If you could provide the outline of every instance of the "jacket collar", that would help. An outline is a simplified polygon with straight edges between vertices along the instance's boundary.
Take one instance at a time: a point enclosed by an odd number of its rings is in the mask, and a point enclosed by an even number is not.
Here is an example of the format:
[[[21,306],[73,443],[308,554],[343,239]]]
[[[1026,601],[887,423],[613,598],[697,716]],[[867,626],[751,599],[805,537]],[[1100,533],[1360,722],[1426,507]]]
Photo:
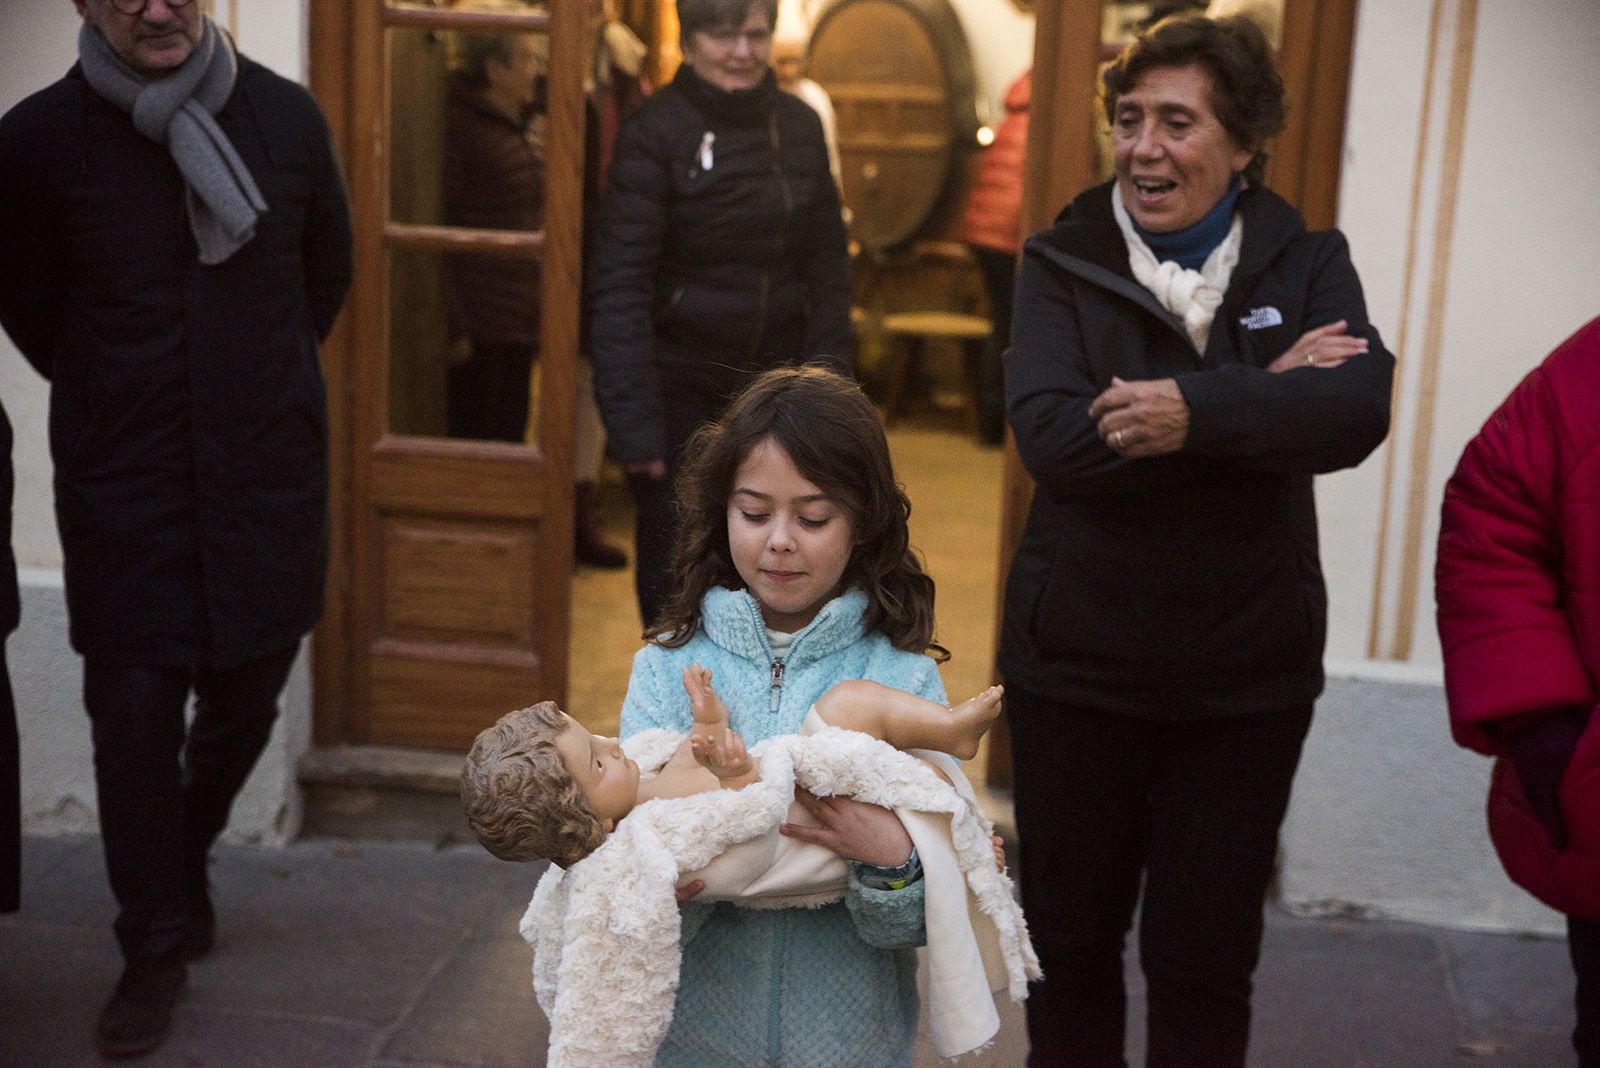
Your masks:
[[[698,76],[690,65],[686,62],[679,66],[672,83],[700,112],[714,121],[734,126],[756,126],[766,122],[775,105],[780,93],[772,71],[768,70],[757,85],[748,89],[730,90],[720,89]]]
[[[1166,310],[1132,275],[1126,246],[1110,205],[1114,178],[1081,192],[1057,217],[1052,227],[1031,237],[1025,245],[1025,253],[1039,256],[1082,278],[1135,302],[1188,339],[1181,320]],[[1238,209],[1244,219],[1242,248],[1223,303],[1217,314],[1219,319],[1245,300],[1254,284],[1287,244],[1305,232],[1304,220],[1288,202],[1262,185],[1252,185],[1239,194]]]
[[[736,655],[764,664],[774,659],[766,636],[758,603],[747,591],[714,587],[701,599],[702,623],[708,637],[718,646]],[[814,619],[796,635],[785,662],[791,667],[827,656],[861,639],[867,603],[866,595],[858,589],[853,589],[826,603]]]

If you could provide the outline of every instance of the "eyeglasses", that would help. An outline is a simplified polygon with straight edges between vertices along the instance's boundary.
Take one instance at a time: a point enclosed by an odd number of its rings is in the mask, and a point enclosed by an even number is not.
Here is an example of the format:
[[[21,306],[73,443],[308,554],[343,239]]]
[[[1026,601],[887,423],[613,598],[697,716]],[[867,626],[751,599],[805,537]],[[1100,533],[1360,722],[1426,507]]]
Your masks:
[[[721,50],[732,50],[742,41],[754,51],[769,46],[772,38],[772,30],[763,28],[744,30],[739,28],[722,27],[714,29],[699,31],[712,45]]]
[[[120,13],[126,16],[134,16],[142,14],[152,0],[110,0],[111,6]],[[165,4],[169,9],[178,10],[189,6],[194,0],[165,0]]]

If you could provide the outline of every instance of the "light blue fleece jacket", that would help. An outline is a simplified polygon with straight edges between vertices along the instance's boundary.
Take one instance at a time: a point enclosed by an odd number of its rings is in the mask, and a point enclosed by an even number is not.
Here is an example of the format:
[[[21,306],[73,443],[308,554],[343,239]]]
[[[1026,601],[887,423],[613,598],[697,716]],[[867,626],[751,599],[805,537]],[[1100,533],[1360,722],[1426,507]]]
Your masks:
[[[924,942],[922,883],[897,891],[875,891],[852,878],[845,901],[815,909],[763,910],[688,902],[683,909],[683,959],[672,1025],[654,1064],[661,1068],[909,1068],[918,1015],[914,947]],[[693,723],[681,671],[695,661],[712,671],[714,687],[730,709],[731,724],[751,746],[772,736],[795,733],[815,699],[839,680],[868,679],[945,703],[945,691],[931,658],[894,649],[884,635],[862,633],[866,596],[855,589],[829,602],[794,639],[778,676],[757,603],[747,592],[713,588],[702,600],[703,627],[680,649],[647,646],[636,655],[620,722],[623,738],[654,726],[685,733]]]

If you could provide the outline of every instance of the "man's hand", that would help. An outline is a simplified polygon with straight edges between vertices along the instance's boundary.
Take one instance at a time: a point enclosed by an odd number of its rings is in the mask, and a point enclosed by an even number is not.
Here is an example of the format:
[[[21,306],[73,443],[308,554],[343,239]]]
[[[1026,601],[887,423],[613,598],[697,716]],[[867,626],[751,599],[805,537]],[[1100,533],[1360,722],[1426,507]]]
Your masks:
[[[1148,458],[1172,453],[1181,449],[1187,437],[1190,411],[1174,378],[1130,382],[1114,377],[1111,385],[1092,402],[1088,415],[1097,421],[1098,436],[1114,451],[1127,458]]]
[[[780,826],[781,834],[825,847],[847,860],[876,867],[893,868],[905,864],[912,852],[912,842],[900,820],[890,809],[846,797],[819,798],[802,787],[796,787],[795,797],[821,826],[785,823]]]

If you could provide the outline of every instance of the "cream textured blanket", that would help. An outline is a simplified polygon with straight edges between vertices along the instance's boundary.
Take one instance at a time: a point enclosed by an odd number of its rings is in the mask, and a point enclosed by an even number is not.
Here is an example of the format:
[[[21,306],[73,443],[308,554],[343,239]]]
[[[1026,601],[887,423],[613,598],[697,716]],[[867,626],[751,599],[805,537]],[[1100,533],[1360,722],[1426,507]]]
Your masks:
[[[913,838],[924,866],[930,1036],[939,1055],[952,1058],[988,1044],[1000,1025],[991,991],[1005,990],[1018,1002],[1040,970],[1010,880],[995,867],[990,838],[992,826],[978,808],[956,762],[939,754],[918,754],[939,759],[963,789],[952,788],[920,761],[864,734],[826,727],[813,734],[776,737],[755,747],[763,779],[737,791],[721,790],[679,799],[649,801],[635,809],[600,848],[567,871],[552,866],[541,880],[519,928],[534,950],[533,979],[537,999],[551,1022],[549,1068],[622,1068],[649,1065],[670,1023],[679,971],[679,913],[674,890],[684,873],[697,872],[730,847],[770,832],[786,818],[797,782],[820,796],[847,795],[895,809]],[[648,771],[661,767],[684,736],[654,729],[630,738],[624,749]]]

